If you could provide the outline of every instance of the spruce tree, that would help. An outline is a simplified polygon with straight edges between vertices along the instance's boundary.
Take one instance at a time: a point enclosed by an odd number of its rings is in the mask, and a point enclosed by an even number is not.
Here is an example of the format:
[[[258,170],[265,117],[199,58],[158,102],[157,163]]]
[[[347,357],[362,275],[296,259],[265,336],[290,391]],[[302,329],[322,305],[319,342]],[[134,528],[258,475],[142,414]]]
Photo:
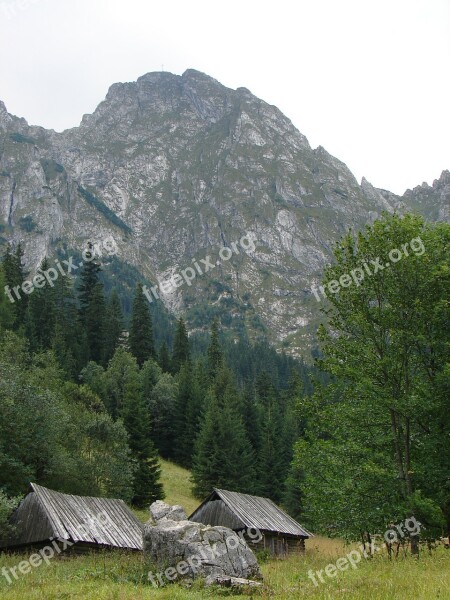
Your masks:
[[[123,348],[119,347],[114,355],[104,376],[108,407],[111,414],[122,419],[128,434],[128,441],[131,451],[132,457],[136,462],[136,471],[134,475],[133,493],[132,502],[136,507],[144,507],[154,501],[163,497],[162,485],[159,480],[160,476],[160,469],[158,456],[150,436],[151,430],[151,424],[149,406],[143,394],[141,374],[135,358]]]
[[[137,463],[137,467],[134,478],[132,503],[137,507],[143,508],[155,501],[164,497],[163,487],[160,481],[160,467],[157,453],[150,436],[151,427],[149,409],[142,396],[142,391],[140,385],[138,368],[134,368],[128,373],[124,388],[124,396],[121,414],[124,424],[129,436],[129,444],[133,457]]]
[[[220,345],[219,338],[219,325],[217,319],[213,323],[211,329],[211,333],[210,344],[207,352],[209,377],[212,382],[214,380],[221,367],[223,363],[223,353]]]
[[[14,300],[13,306],[14,318],[13,328],[17,330],[24,325],[29,296],[25,294],[21,288],[25,278],[24,266],[22,261],[24,253],[23,249],[20,243],[19,243],[14,253],[10,245],[7,246],[3,261],[3,268],[5,280],[5,284],[9,287],[9,293]],[[13,292],[14,288],[16,288],[16,292]]]
[[[261,442],[261,411],[256,401],[256,395],[253,381],[250,381],[245,384],[243,395],[243,413],[244,423],[249,441],[256,456],[258,455]]]
[[[121,341],[124,330],[124,320],[120,300],[116,289],[113,289],[111,296],[106,309],[105,340],[103,362],[106,366],[114,354]]]
[[[25,330],[30,343],[30,351],[35,352],[51,348],[53,338],[55,333],[56,317],[56,296],[55,287],[46,286],[42,288],[35,288],[33,292],[29,297],[25,322]],[[46,271],[49,267],[49,262],[45,257],[40,266],[40,271]]]
[[[223,398],[223,407],[221,413],[221,437],[223,446],[225,463],[221,478],[221,485],[226,489],[243,493],[254,493],[256,488],[255,483],[256,474],[255,463],[255,457],[246,429],[242,415],[243,411],[243,405],[241,396],[233,382],[227,386]]]
[[[163,373],[154,387],[150,394],[148,405],[150,410],[151,422],[151,437],[160,455],[166,459],[172,459],[176,442],[175,435],[175,407],[177,392],[177,386],[172,375],[168,373]]]
[[[197,498],[202,499],[212,491],[213,487],[218,487],[221,480],[221,474],[224,470],[224,450],[221,446],[221,431],[219,413],[219,406],[214,393],[210,390],[206,399],[206,409],[203,417],[200,431],[196,441],[191,480],[193,484],[192,492]]]
[[[172,362],[173,372],[178,373],[182,365],[182,364],[190,360],[190,352],[189,341],[185,324],[182,318],[177,321],[177,325],[174,340]]]
[[[6,281],[2,264],[0,262],[0,328],[10,329],[13,325],[15,316],[14,313],[13,305],[8,298],[3,292],[6,284]]]
[[[203,397],[197,375],[191,362],[190,361],[183,364],[177,378],[178,385],[175,412],[175,436],[176,442],[174,450],[174,457],[177,463],[189,469],[192,465],[192,456],[194,451],[194,447],[193,443],[198,433],[201,411],[203,403]]]
[[[84,330],[80,332],[79,321],[79,314],[73,287],[73,280],[69,277],[60,277],[56,280],[54,288],[55,308],[55,328],[52,340],[52,347],[55,351],[60,364],[70,379],[76,380],[79,373],[86,363],[87,346],[86,337]]]
[[[284,492],[284,484],[289,466],[289,458],[285,452],[286,448],[283,424],[283,417],[276,391],[267,373],[263,371],[257,380],[257,389],[258,399],[262,416],[260,449],[258,457],[258,482],[259,494],[270,498],[276,502],[280,502]]]
[[[143,293],[142,284],[138,283],[133,303],[130,332],[128,341],[131,352],[138,362],[141,367],[147,359],[155,357],[155,350],[154,345],[152,320],[148,303]]]
[[[92,260],[84,263],[80,275],[79,295],[80,309],[80,321],[85,334],[86,339],[88,359],[100,363],[103,357],[104,341],[105,311],[105,302],[103,290],[103,286],[99,280],[100,266],[96,261]],[[92,246],[90,245],[88,250],[92,252]]]
[[[55,330],[52,339],[52,349],[61,368],[69,380],[76,380],[79,372],[79,366],[67,340],[67,333],[61,323],[57,322],[55,326]]]
[[[304,514],[304,496],[303,492],[304,478],[304,470],[299,466],[298,461],[293,460],[289,469],[286,481],[283,499],[283,505],[291,516],[299,520],[303,520]]]
[[[165,341],[161,344],[158,360],[158,362],[163,372],[169,373],[172,372],[172,366],[171,359],[167,345]]]
[[[243,411],[242,399],[228,370],[223,368],[216,378],[224,383],[216,387],[216,392],[212,387],[208,392],[207,403],[196,445],[192,471],[193,491],[198,498],[210,492],[213,487],[220,487],[244,493],[251,493],[255,491],[255,457],[247,435],[242,415]],[[216,394],[220,389],[220,395]]]

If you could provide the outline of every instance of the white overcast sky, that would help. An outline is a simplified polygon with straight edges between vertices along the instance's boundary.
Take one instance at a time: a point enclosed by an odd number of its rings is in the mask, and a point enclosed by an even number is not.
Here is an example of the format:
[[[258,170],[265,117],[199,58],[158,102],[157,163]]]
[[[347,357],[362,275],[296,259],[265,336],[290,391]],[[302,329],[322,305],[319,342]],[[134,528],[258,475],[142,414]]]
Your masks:
[[[191,67],[209,74],[228,87],[246,87],[262,99],[279,107],[308,138],[313,147],[321,145],[348,165],[359,181],[363,175],[375,185],[400,193],[425,181],[431,182],[450,166],[450,0],[228,0],[222,3],[203,0],[0,0],[0,96],[11,113],[25,117],[29,123],[60,130],[78,125],[83,114],[92,112],[115,81],[133,81],[146,72],[164,70],[179,74]]]

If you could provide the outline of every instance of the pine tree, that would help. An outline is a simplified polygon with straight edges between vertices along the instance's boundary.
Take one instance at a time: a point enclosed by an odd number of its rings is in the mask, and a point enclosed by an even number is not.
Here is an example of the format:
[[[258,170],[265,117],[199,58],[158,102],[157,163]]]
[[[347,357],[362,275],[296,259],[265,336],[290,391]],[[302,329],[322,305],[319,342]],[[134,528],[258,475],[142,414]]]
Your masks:
[[[88,359],[100,363],[103,357],[104,342],[105,310],[105,302],[103,290],[103,286],[99,280],[100,265],[93,260],[84,263],[80,276],[79,296],[80,306],[80,321],[86,337]],[[88,250],[92,251],[92,246],[90,245]]]
[[[175,445],[177,441],[175,438],[175,407],[177,392],[177,386],[172,375],[168,373],[163,373],[151,391],[148,403],[151,417],[151,437],[160,455],[166,459],[172,459]]]
[[[55,326],[55,330],[52,339],[52,344],[51,346],[55,355],[59,365],[66,375],[68,379],[76,380],[79,370],[79,366],[67,341],[67,333],[61,323],[57,322]]]
[[[204,414],[200,431],[196,441],[191,480],[193,484],[192,490],[195,496],[201,499],[211,492],[213,488],[218,486],[221,479],[221,474],[224,470],[224,450],[221,446],[221,431],[219,415],[219,406],[214,393],[210,391],[207,396],[206,401],[206,410]]]
[[[25,278],[24,268],[22,260],[24,253],[20,242],[13,253],[10,245],[7,246],[6,252],[3,261],[3,268],[6,285],[9,289],[9,294],[14,300],[13,306],[14,318],[13,328],[17,330],[25,323],[25,319],[29,296],[24,293],[21,287]]]
[[[304,496],[303,492],[304,474],[303,469],[298,465],[298,461],[293,460],[289,469],[287,479],[286,478],[285,490],[283,498],[283,504],[289,514],[293,517],[299,520],[303,519],[303,512]]]
[[[5,275],[4,274],[3,266],[0,262],[0,328],[10,329],[13,325],[15,316],[14,313],[13,305],[7,295],[3,293],[6,283]]]
[[[143,508],[155,501],[164,497],[163,487],[160,481],[160,467],[157,452],[150,437],[151,426],[149,408],[143,397],[138,368],[134,359],[127,370],[123,384],[123,405],[120,413],[129,436],[129,444],[133,457],[137,462],[137,467],[134,478],[132,503],[139,508]],[[119,348],[119,352],[125,352]]]
[[[106,309],[105,340],[103,362],[106,366],[114,354],[121,341],[124,330],[124,320],[120,300],[116,289],[114,289]]]
[[[79,314],[73,287],[73,280],[69,277],[59,277],[55,282],[54,290],[55,304],[55,328],[52,340],[52,347],[55,351],[61,366],[70,379],[76,380],[79,373],[86,363],[87,344],[86,337],[84,330],[80,332],[79,321]]]
[[[182,318],[180,318],[177,323],[177,327],[175,333],[173,350],[172,361],[173,372],[178,373],[182,365],[182,364],[190,360],[190,352],[189,341],[185,324]]]
[[[172,372],[172,367],[171,360],[168,348],[166,342],[164,341],[161,346],[160,349],[158,361],[162,371],[168,373]]]
[[[177,463],[186,468],[190,468],[192,464],[192,456],[194,451],[193,442],[197,435],[199,427],[200,416],[203,403],[203,397],[197,375],[191,362],[190,361],[183,364],[177,378],[178,386],[175,410],[175,434],[176,444],[174,450],[174,457]]]
[[[201,497],[211,491],[212,487],[220,487],[245,493],[252,493],[255,489],[255,470],[254,466],[255,458],[251,445],[248,439],[242,415],[243,411],[242,399],[236,388],[230,373],[227,369],[223,369],[217,374],[217,379],[222,381],[222,385],[216,385],[216,390],[220,390],[219,398],[213,389],[208,392],[206,408],[197,439],[192,471],[193,490],[196,496]]]
[[[148,303],[143,293],[142,284],[138,283],[133,303],[130,332],[128,341],[131,352],[138,362],[139,366],[143,365],[145,361],[152,357],[156,357],[154,345],[152,320]]]
[[[261,411],[257,404],[255,390],[252,380],[245,385],[243,397],[243,411],[244,423],[249,441],[256,457],[259,453],[261,441]]]
[[[225,463],[222,475],[221,485],[226,489],[243,493],[253,493],[255,489],[256,470],[255,465],[255,456],[249,440],[242,415],[243,411],[243,405],[241,396],[232,381],[227,387],[224,394],[221,418],[221,431]]]
[[[260,495],[266,496],[277,502],[281,501],[284,491],[284,485],[289,465],[289,458],[285,453],[286,448],[283,425],[283,417],[276,391],[267,373],[263,371],[257,380],[257,391],[262,417],[260,451],[258,457],[258,485]]]
[[[30,343],[30,350],[33,352],[49,349],[52,344],[52,340],[55,333],[56,317],[56,296],[55,287],[46,286],[42,288],[35,288],[28,301],[27,311],[25,319],[25,330]],[[40,270],[43,271],[49,270],[49,263],[46,257],[41,263]]]
[[[223,353],[220,345],[219,338],[219,327],[217,319],[213,323],[211,329],[211,334],[210,343],[207,354],[208,360],[208,368],[210,380],[213,381],[223,363]]]
[[[159,480],[161,472],[157,453],[150,436],[151,427],[149,406],[143,394],[141,377],[135,358],[123,348],[118,348],[111,361],[105,374],[106,392],[110,400],[114,405],[108,407],[112,414],[121,417],[128,433],[128,442],[131,450],[132,456],[136,462],[136,471],[134,475],[133,494],[132,502],[135,506],[142,508],[155,501],[164,497],[162,485]],[[111,398],[113,391],[116,397]]]

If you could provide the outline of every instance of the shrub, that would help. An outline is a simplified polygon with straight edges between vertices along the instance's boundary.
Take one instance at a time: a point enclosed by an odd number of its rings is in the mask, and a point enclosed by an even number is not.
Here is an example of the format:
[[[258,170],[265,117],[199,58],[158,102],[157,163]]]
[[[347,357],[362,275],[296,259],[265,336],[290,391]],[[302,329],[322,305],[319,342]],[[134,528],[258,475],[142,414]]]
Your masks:
[[[18,506],[20,498],[8,498],[4,492],[0,489],[0,540],[7,538],[11,534],[12,530],[11,526],[9,524],[9,519],[14,509]]]

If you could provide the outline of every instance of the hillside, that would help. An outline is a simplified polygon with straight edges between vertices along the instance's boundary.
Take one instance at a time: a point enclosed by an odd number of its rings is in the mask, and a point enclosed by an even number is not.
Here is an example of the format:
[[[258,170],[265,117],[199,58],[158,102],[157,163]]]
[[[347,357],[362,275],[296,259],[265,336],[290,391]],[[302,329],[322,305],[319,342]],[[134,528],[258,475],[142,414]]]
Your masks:
[[[164,501],[171,505],[180,504],[185,510],[188,516],[198,507],[200,501],[193,496],[191,492],[192,483],[190,482],[191,472],[171,462],[165,460],[161,460],[161,466],[162,474],[161,478],[166,496],[165,495]]]

